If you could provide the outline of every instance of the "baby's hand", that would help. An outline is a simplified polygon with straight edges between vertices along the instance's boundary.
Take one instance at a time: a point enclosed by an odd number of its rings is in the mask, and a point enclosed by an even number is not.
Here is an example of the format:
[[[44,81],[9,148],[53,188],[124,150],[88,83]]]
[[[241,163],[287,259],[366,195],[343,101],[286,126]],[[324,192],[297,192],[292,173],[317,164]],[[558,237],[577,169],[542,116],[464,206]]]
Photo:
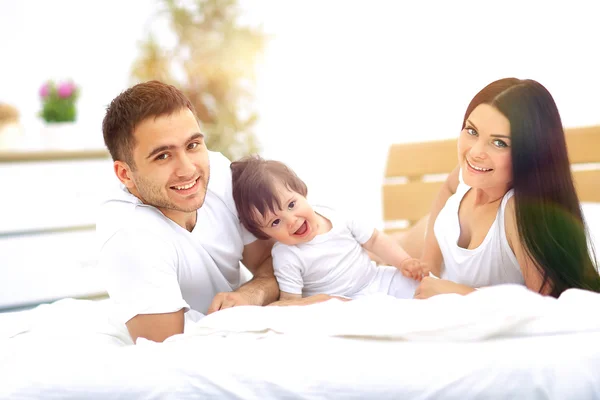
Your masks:
[[[404,259],[399,268],[403,275],[412,279],[419,281],[421,281],[423,277],[428,276],[430,271],[426,263],[423,263],[421,260],[413,258]]]

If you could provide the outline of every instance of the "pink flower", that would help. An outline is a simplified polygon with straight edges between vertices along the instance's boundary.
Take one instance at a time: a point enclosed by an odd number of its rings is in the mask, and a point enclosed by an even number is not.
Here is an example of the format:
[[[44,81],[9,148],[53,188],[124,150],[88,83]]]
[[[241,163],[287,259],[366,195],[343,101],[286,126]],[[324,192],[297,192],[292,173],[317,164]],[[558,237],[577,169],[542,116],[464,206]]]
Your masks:
[[[46,98],[49,94],[50,90],[49,85],[48,83],[44,83],[40,88],[39,90],[39,94],[41,98]]]
[[[57,93],[59,97],[63,98],[67,98],[71,96],[74,93],[75,89],[75,85],[71,82],[63,82],[58,86]]]

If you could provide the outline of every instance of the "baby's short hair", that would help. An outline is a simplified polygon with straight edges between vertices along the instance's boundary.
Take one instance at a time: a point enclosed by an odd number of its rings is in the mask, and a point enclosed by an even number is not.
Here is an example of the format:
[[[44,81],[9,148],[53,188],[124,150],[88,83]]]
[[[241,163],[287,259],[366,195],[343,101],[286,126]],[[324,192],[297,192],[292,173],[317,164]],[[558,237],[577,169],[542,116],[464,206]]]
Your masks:
[[[238,215],[243,226],[258,239],[269,239],[267,235],[263,233],[257,219],[256,211],[263,216],[269,211],[274,213],[284,207],[279,201],[276,186],[277,180],[290,190],[306,197],[307,193],[307,185],[287,166],[281,162],[273,160],[266,160],[257,155],[246,157],[231,163],[233,195]]]

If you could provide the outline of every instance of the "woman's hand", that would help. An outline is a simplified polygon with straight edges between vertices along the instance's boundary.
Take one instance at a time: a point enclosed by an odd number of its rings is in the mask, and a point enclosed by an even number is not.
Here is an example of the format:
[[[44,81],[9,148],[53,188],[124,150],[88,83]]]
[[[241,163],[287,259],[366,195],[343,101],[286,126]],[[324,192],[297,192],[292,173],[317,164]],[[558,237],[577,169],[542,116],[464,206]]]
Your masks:
[[[426,299],[441,294],[454,293],[464,295],[471,293],[475,291],[473,288],[447,280],[439,279],[431,277],[424,277],[415,291],[414,296],[415,299]]]

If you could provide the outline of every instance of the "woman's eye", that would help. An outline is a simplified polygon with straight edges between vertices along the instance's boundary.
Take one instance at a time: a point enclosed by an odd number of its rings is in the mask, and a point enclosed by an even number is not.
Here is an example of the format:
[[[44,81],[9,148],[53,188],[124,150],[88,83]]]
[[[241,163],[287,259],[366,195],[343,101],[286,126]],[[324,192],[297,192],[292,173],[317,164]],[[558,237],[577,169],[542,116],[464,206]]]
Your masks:
[[[271,225],[273,227],[275,227],[279,225],[280,221],[280,219],[277,219],[273,221]]]
[[[493,144],[497,147],[501,148],[505,148],[508,147],[507,143],[501,140],[497,139],[493,141]]]
[[[293,201],[289,203],[288,208],[289,209],[293,209],[295,205],[295,201]]]
[[[467,133],[472,136],[473,136],[477,135],[477,131],[476,133],[475,129],[471,128],[466,128]]]

